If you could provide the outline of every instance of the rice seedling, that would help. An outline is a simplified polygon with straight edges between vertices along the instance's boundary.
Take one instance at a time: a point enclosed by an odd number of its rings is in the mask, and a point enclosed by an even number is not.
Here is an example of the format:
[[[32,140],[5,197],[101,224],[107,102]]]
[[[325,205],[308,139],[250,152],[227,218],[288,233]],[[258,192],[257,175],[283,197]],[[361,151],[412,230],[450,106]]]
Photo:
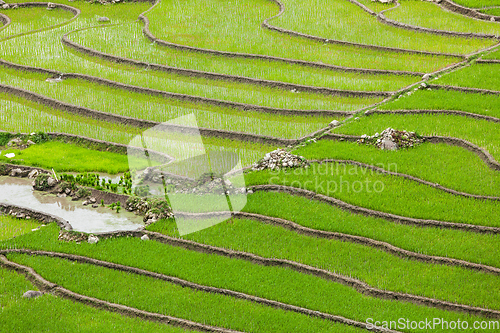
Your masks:
[[[492,8],[488,9],[481,10],[479,11],[485,14],[496,16],[500,16],[500,8]]]
[[[297,84],[348,90],[373,91],[391,91],[400,89],[419,80],[419,77],[409,76],[364,74],[335,71],[261,60],[239,59],[203,55],[173,50],[150,43],[143,35],[140,22],[126,25],[100,27],[79,31],[71,34],[70,39],[80,45],[106,53],[139,60],[150,63],[163,64],[170,66],[255,78]]]
[[[362,329],[327,321],[254,303],[246,300],[241,300],[222,295],[200,291],[196,291],[149,277],[129,274],[91,265],[74,263],[64,260],[40,257],[30,259],[25,256],[9,255],[10,259],[30,265],[43,276],[75,292],[116,303],[134,307],[143,310],[172,316],[206,324],[248,332],[288,332],[296,330],[303,332],[335,332],[339,329],[345,332],[358,332]],[[64,277],[64,271],[72,271],[71,278]],[[40,267],[43,262],[46,268]]]
[[[422,61],[427,62],[435,70],[458,60],[454,58],[404,54],[356,48],[331,44],[323,45],[322,43],[286,35],[274,31],[262,30],[261,22],[277,14],[279,9],[276,3],[262,0],[254,1],[242,0],[230,3],[216,0],[202,2],[193,0],[187,4],[179,2],[162,2],[146,15],[151,21],[150,30],[157,37],[174,43],[217,50],[270,55],[302,60],[315,61],[351,67],[412,70],[423,69]],[[355,22],[359,21],[359,17],[363,17],[363,26],[370,25],[363,33],[342,16],[328,22],[333,25],[330,33],[333,38],[356,31],[354,42],[364,41],[369,44],[378,43],[378,39],[362,39],[361,35],[370,34],[370,30],[384,27],[360,8],[346,1],[334,1],[327,6],[321,5],[316,6],[329,13],[328,7],[347,8],[356,14]],[[421,49],[426,46],[434,51],[453,53],[462,52],[467,53],[479,48],[492,45],[491,41],[474,41],[470,48],[458,39],[442,39],[438,37],[419,34],[423,37],[409,48]],[[311,26],[309,8],[304,4],[304,14],[299,21],[297,30],[303,32]],[[285,22],[289,16],[292,22],[298,18],[289,12],[296,4],[286,2],[287,10],[283,17],[271,21],[270,23]],[[326,38],[331,38],[325,35],[325,27],[322,27],[319,35]],[[205,7],[204,11],[197,10],[201,4]],[[399,46],[394,43],[386,43],[391,46]],[[339,35],[334,34],[334,30],[339,30]],[[446,47],[452,43],[457,47]],[[378,36],[383,40],[385,33]],[[393,38],[403,39],[392,34]],[[222,22],[218,17],[225,17]],[[386,29],[387,32],[396,30]]]
[[[467,40],[463,38],[456,38],[434,35],[402,29],[386,25],[380,22],[374,17],[364,11],[358,6],[348,1],[334,1],[325,6],[322,0],[303,0],[299,1],[284,1],[286,12],[277,19],[271,20],[270,24],[275,24],[280,27],[326,38],[382,46],[434,52],[461,54],[466,54],[493,44],[493,41],[477,40]],[[426,8],[417,7],[411,11],[412,15],[420,17],[425,14]],[[376,7],[386,9],[392,6],[379,4]],[[352,24],[352,22],[362,22],[362,24]],[[393,11],[389,11],[386,15],[391,15]],[[406,2],[402,2],[402,6],[406,6]]]
[[[455,86],[493,90],[500,91],[500,83],[498,80],[498,76],[500,73],[500,64],[484,64],[479,63],[466,67],[458,71],[455,71],[442,76],[442,77],[432,83]],[[490,96],[484,96],[487,98]]]
[[[431,265],[410,260],[402,259],[376,249],[357,244],[334,240],[319,239],[298,234],[281,227],[267,225],[260,222],[243,219],[234,219],[229,223],[218,223],[212,227],[181,237],[189,240],[214,246],[252,253],[267,258],[287,259],[359,279],[374,287],[452,301],[463,304],[472,304],[489,308],[500,308],[499,295],[492,296],[490,290],[494,290],[500,287],[500,277],[443,265]],[[169,236],[179,236],[175,229]],[[150,230],[157,231],[154,225],[150,225]]]
[[[357,135],[367,134],[371,135],[382,132],[386,128],[390,127],[401,130],[413,131],[421,135],[433,135],[454,137],[464,139],[485,149],[497,160],[500,160],[500,148],[498,145],[500,138],[498,130],[498,124],[483,120],[472,119],[459,116],[447,115],[431,115],[427,114],[415,115],[379,115],[375,114],[368,117],[360,117],[339,128],[334,130],[337,133]]]
[[[363,296],[351,288],[313,276],[277,267],[267,267],[253,264],[247,261],[200,253],[155,242],[144,242],[139,239],[125,238],[104,240],[98,243],[98,252],[95,246],[86,243],[78,244],[57,242],[58,228],[52,225],[38,232],[18,238],[15,242],[4,243],[2,247],[19,246],[26,246],[32,249],[42,248],[46,250],[78,254],[135,267],[176,277],[204,285],[226,288],[315,310],[340,315],[363,322],[368,318],[387,318],[387,320],[396,320],[402,317],[417,320],[438,317],[448,320],[476,320],[480,318],[459,313],[452,313],[437,309],[402,302],[390,301]],[[46,278],[52,278],[63,281],[69,289],[66,278],[59,275],[52,263],[44,265],[45,269],[35,265],[40,257],[30,259],[16,256],[16,261],[21,260],[33,267]],[[57,265],[63,260],[55,260]],[[68,268],[73,272],[74,266]],[[302,290],[299,295],[296,290]],[[131,290],[130,284],[126,289]],[[120,281],[123,274],[119,274]],[[75,289],[72,282],[71,289]],[[163,283],[159,290],[164,288]],[[155,291],[152,295],[158,295]]]
[[[410,95],[403,96],[388,103],[381,105],[378,109],[385,110],[454,110],[490,116],[500,118],[500,96],[494,95],[475,93],[467,93],[449,90],[426,90],[419,90]],[[454,84],[468,84],[462,78],[458,71],[457,74],[451,74],[449,79],[447,74],[440,79],[435,83],[443,83],[447,81],[450,83],[452,79]],[[479,83],[480,80],[471,79]]]
[[[104,151],[90,150],[89,148],[74,144],[54,141],[33,145],[24,150],[10,149],[3,150],[0,158],[0,162],[35,166],[50,170],[52,168],[58,172],[65,172],[69,171],[80,172],[103,172],[109,174],[113,174],[122,173],[128,171],[129,167],[128,159],[126,155]],[[9,159],[4,156],[9,153],[14,153],[16,157]],[[144,168],[148,166],[145,161],[137,161],[143,164]]]
[[[399,151],[395,154],[387,151],[382,151],[375,147],[357,144],[357,143],[323,140],[316,143],[297,149],[294,153],[310,159],[343,159],[352,160],[380,167],[388,171],[409,174],[415,177],[440,184],[446,187],[473,194],[496,196],[500,191],[500,176],[497,171],[490,169],[477,155],[462,148],[443,144],[423,144],[411,149]],[[422,156],[426,156],[426,162],[422,163]]]
[[[129,318],[117,313],[113,313],[93,308],[86,305],[50,295],[45,295],[34,300],[23,299],[22,294],[28,290],[37,290],[22,274],[0,268],[0,293],[2,297],[2,316],[0,316],[0,325],[5,331],[12,332],[26,333],[36,331],[50,331],[57,327],[69,333],[78,332],[107,331],[111,328],[122,331],[145,332],[165,332],[172,333],[189,332],[186,330],[162,324],[143,321],[137,318]]]
[[[19,8],[15,10],[6,11],[4,12],[12,21],[10,25],[4,29],[0,29],[0,41],[11,36],[28,32],[35,30],[49,27],[53,25],[59,24],[72,18],[72,14],[59,8],[49,11],[42,7],[34,7],[32,8]]]
[[[12,76],[0,71],[0,82],[38,93],[68,103],[114,114],[160,122],[165,122],[192,113],[196,118],[198,126],[202,127],[288,138],[296,138],[304,136],[327,126],[332,119],[327,117],[288,116],[276,115],[211,106],[204,106],[189,102],[183,102],[105,87],[80,80],[70,79],[58,84],[52,84],[45,81],[42,75],[29,80],[19,76]],[[295,126],[288,126],[291,122]]]
[[[245,179],[247,186],[263,184],[282,185],[304,189],[336,198],[348,203],[366,208],[408,217],[481,225],[500,226],[500,205],[496,202],[486,201],[455,196],[427,185],[423,185],[400,177],[385,175],[356,166],[336,163],[326,163],[307,169],[297,169],[273,171],[263,171],[247,173]]]
[[[94,24],[95,19],[93,15],[88,14],[100,6],[87,7],[83,4],[78,2],[78,6],[82,9],[84,14],[76,21],[66,26],[56,29],[18,38],[14,40],[5,41],[0,51],[0,55],[3,59],[16,63],[52,69],[64,72],[80,73],[97,76],[124,83],[178,93],[266,106],[295,109],[322,109],[351,111],[367,106],[381,100],[381,98],[366,98],[336,97],[307,93],[297,93],[252,85],[189,77],[134,68],[95,59],[74,53],[62,46],[60,42],[61,35],[74,29]],[[114,20],[114,12],[104,10],[110,7],[104,7],[102,15],[108,15]],[[407,79],[402,79],[401,84],[405,83]],[[354,83],[354,75],[350,81]],[[188,55],[184,54],[179,56],[185,57]],[[134,14],[133,10],[130,15]]]
[[[449,257],[499,267],[500,263],[498,252],[500,236],[496,235],[479,234],[456,230],[435,228],[426,228],[397,224],[383,219],[350,213],[333,206],[306,198],[284,193],[257,192],[249,196],[244,211],[274,217],[283,218],[313,229],[356,235],[387,242],[395,246],[419,253],[438,256]]]
[[[101,140],[119,143],[128,144],[136,135],[140,135],[142,131],[140,129],[72,115],[36,105],[36,104],[13,98],[6,99],[0,99],[0,106],[4,111],[0,113],[0,123],[4,131],[29,133],[34,132],[59,132],[80,135]],[[226,139],[214,138],[202,138],[206,150],[225,150],[237,153],[240,157],[243,165],[249,165],[269,151],[274,150],[273,146],[264,145],[247,142],[239,142]],[[168,148],[168,152],[175,156],[182,158],[185,145],[181,145],[188,139],[184,138],[174,141]],[[165,147],[165,138],[160,137],[155,140],[148,141],[149,149],[164,151]]]
[[[500,6],[500,1],[498,0],[453,0],[454,2],[463,6],[469,7],[472,8],[481,8],[491,6]]]
[[[32,220],[18,219],[8,215],[0,215],[0,240],[4,240],[12,238],[29,232],[40,225],[37,221]]]
[[[437,5],[433,3],[422,1],[405,0],[401,2],[401,6],[393,10],[389,11],[385,14],[388,18],[409,24],[428,28],[458,32],[487,33],[487,34],[500,35],[500,25],[497,23],[478,20],[455,13],[444,10]],[[473,39],[468,39],[466,43],[473,42]],[[420,15],[414,15],[417,11]]]

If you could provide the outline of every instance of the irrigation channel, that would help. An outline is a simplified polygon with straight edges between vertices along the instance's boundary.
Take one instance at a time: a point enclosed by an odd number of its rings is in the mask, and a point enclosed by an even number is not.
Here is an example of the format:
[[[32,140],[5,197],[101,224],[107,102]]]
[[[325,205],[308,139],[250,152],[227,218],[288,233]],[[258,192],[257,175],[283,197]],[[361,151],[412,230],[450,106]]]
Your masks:
[[[70,197],[59,197],[53,194],[33,190],[31,180],[19,178],[7,177],[0,177],[0,202],[25,207],[57,216],[66,220],[70,223],[74,231],[90,233],[101,233],[122,230],[134,230],[143,226],[142,217],[138,216],[133,213],[124,210],[117,213],[106,207],[93,208],[90,206],[83,206],[81,201],[72,201]]]

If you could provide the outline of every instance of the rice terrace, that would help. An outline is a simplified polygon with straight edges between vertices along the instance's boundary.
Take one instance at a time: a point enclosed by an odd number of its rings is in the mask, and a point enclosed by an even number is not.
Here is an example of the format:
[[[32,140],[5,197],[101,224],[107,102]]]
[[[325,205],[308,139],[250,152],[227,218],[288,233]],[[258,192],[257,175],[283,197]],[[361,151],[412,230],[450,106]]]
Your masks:
[[[500,332],[500,0],[59,0],[55,2],[0,0],[0,333],[35,332],[218,332],[225,333],[430,332]]]

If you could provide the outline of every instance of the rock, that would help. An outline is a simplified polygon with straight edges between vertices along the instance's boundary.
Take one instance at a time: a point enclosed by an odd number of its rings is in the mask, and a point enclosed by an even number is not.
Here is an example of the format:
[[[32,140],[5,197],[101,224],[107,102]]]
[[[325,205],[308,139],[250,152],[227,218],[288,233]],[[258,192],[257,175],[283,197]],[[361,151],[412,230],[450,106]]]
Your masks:
[[[90,203],[88,201],[84,201],[82,204],[82,205],[86,206]]]
[[[71,192],[71,189],[70,188],[66,188],[65,191],[65,192],[68,196]]]
[[[87,240],[89,244],[94,244],[98,243],[99,239],[97,236],[91,235],[87,238],[89,239]]]
[[[96,198],[94,197],[90,197],[89,200],[89,202],[93,204],[96,203]]]
[[[2,8],[5,9],[9,9],[10,7],[10,5],[6,3],[2,5]]]
[[[0,6],[5,4],[5,1],[1,0],[0,1]]]
[[[38,170],[34,169],[35,170],[31,170],[28,175],[28,178],[32,179],[37,178],[35,177],[39,174]]]
[[[30,220],[31,218],[28,214],[25,218],[26,220]],[[44,226],[46,225],[42,225],[42,227]]]
[[[340,125],[340,122],[336,120],[333,120],[333,121],[329,123],[329,127],[335,127]]]
[[[20,146],[23,145],[23,141],[19,138],[14,138],[10,140],[7,144],[8,147],[16,146]]]
[[[51,187],[55,186],[58,182],[53,178],[52,177],[48,177],[47,181],[47,185],[50,187]]]
[[[23,219],[27,216],[23,213],[17,213],[16,217],[20,219]]]
[[[13,177],[17,177],[21,175],[22,171],[20,168],[15,168],[10,171],[9,176]]]
[[[15,156],[15,154],[13,153],[10,153],[3,155],[8,158],[14,158]]]
[[[28,140],[27,143],[27,145],[32,146],[30,145],[35,145],[36,143],[31,140]]]
[[[428,80],[429,79],[431,75],[429,74],[424,74],[422,77],[423,80]]]
[[[397,150],[398,148],[398,147],[396,143],[388,139],[382,139],[380,147],[383,150]]]
[[[303,157],[292,154],[283,149],[278,149],[266,154],[259,162],[255,163],[252,167],[253,170],[276,169],[280,167],[299,167],[304,166],[309,164]]]
[[[97,204],[92,204],[92,208],[97,208],[100,206]]]
[[[52,9],[56,8],[56,4],[54,3],[49,2],[48,4],[47,2],[47,8]]]
[[[490,20],[491,22],[495,22],[495,17],[491,17]]]
[[[26,292],[25,292],[22,297],[30,299],[39,297],[39,296],[43,295],[43,293],[39,291],[30,290]]]
[[[107,17],[100,17],[96,20],[99,22],[110,22],[110,19]]]
[[[142,240],[147,241],[145,240],[150,240],[150,237],[149,239],[148,234],[147,236],[146,234],[142,236],[141,239]]]

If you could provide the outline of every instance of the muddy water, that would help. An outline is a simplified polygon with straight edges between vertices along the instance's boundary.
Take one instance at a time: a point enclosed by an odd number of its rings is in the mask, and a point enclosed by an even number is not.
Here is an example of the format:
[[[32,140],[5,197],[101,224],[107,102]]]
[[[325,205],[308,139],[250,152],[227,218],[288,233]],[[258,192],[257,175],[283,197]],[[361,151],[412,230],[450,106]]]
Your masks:
[[[54,195],[43,192],[33,191],[30,180],[23,178],[0,177],[0,202],[12,204],[29,208],[58,216],[68,221],[72,226],[74,231],[80,231],[90,233],[108,232],[120,230],[134,230],[144,225],[141,217],[122,209],[118,214],[106,207],[100,207],[96,209],[82,205],[82,201],[71,201],[71,198],[60,198]]]

